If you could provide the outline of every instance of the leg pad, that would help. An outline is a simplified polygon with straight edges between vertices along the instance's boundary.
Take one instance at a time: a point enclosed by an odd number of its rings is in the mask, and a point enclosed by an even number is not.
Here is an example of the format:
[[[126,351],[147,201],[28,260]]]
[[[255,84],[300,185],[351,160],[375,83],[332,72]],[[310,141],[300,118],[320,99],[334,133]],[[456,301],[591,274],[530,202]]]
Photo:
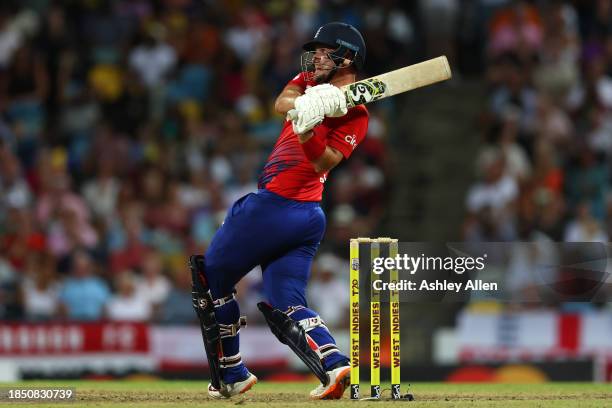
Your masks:
[[[220,327],[216,319],[214,311],[215,305],[204,272],[205,259],[203,255],[194,255],[190,257],[189,263],[192,275],[192,303],[200,322],[201,331],[211,376],[211,384],[218,391],[221,387],[220,356],[223,355],[222,351]]]
[[[320,380],[325,386],[329,384],[329,378],[323,366],[320,358],[314,350],[309,345],[304,328],[297,322],[289,317],[288,315],[264,302],[259,302],[258,307],[263,314],[274,335],[284,344],[288,345],[292,350]]]

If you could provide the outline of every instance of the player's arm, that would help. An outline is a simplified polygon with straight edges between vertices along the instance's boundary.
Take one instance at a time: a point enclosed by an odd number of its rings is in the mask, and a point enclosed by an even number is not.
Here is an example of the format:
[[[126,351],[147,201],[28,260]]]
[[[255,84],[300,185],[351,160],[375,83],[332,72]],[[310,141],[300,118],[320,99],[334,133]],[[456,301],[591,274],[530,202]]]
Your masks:
[[[316,173],[324,173],[329,171],[339,164],[343,158],[343,154],[336,149],[330,146],[325,146],[322,152],[317,158],[315,153],[308,158],[312,164]],[[313,131],[309,131],[301,135],[298,135],[299,141],[304,147],[305,143],[313,142],[314,132]]]
[[[276,112],[282,115],[286,115],[288,111],[295,108],[294,102],[296,98],[303,94],[303,90],[299,86],[289,83],[283,90],[276,99],[274,107]]]
[[[315,124],[310,124],[303,132],[299,131],[300,123],[293,122],[293,126],[294,132],[297,136],[306,157],[312,164],[317,173],[326,172],[330,170],[338,164],[344,158],[348,158],[356,147],[365,137],[368,124],[368,114],[366,109],[355,108],[352,114],[344,120],[344,123],[331,129],[323,125],[317,128]]]

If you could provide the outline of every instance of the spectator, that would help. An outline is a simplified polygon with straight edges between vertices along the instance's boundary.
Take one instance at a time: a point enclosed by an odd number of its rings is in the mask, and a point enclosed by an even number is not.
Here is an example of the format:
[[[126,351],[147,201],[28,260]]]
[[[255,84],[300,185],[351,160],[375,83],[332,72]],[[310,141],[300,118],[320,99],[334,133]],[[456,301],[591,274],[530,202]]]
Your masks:
[[[26,208],[30,206],[32,202],[32,193],[29,186],[21,173],[20,163],[17,158],[13,155],[9,149],[0,147],[0,218],[4,208]]]
[[[32,152],[44,128],[45,118],[44,103],[48,93],[48,75],[39,53],[31,44],[27,43],[17,49],[7,70],[9,75],[0,76],[0,104],[7,104],[5,113],[19,137],[19,145],[23,153]]]
[[[97,177],[86,183],[82,190],[83,196],[87,202],[88,206],[92,209],[93,215],[104,220],[109,223],[116,212],[116,209],[120,185],[119,181],[114,177],[113,164],[112,160],[101,160],[98,165]]]
[[[606,75],[606,64],[601,50],[593,51],[593,55],[589,56],[585,63],[585,74],[583,80],[575,84],[570,91],[567,98],[567,108],[575,118],[575,126],[579,133],[595,132],[600,128],[609,129],[611,125],[612,117],[609,112],[612,107],[612,79]]]
[[[43,232],[37,230],[33,214],[29,211],[25,209],[13,209],[8,212],[7,220],[11,228],[5,231],[3,239],[0,239],[0,253],[12,266],[18,270],[23,270],[27,263],[28,256],[35,256],[44,251],[47,245],[47,239]]]
[[[163,41],[166,35],[166,28],[161,24],[157,22],[152,22],[143,26],[142,33],[142,38],[137,46],[133,48],[129,56],[129,65],[139,76],[145,85],[151,89],[155,89],[159,86],[164,84],[168,75],[175,66],[177,59],[175,50]]]
[[[537,54],[542,44],[543,30],[541,16],[537,7],[524,0],[513,0],[510,5],[498,11],[493,17],[490,23],[489,40],[489,51],[492,56],[496,56],[509,52],[514,52],[527,58],[529,58]]]
[[[556,269],[551,266],[559,264],[559,248],[548,236],[538,232],[534,232],[527,238],[530,242],[519,242],[511,244],[508,256],[508,267],[506,273],[506,283],[505,287],[513,302],[537,305],[542,299],[540,291],[540,286],[553,284],[558,278]]]
[[[173,274],[172,285],[167,296],[161,306],[159,312],[159,321],[168,324],[192,324],[198,321],[193,310],[191,291],[191,278],[190,273],[186,272],[177,272]]]
[[[538,104],[535,122],[535,127],[536,139],[546,142],[555,146],[559,152],[564,154],[569,150],[569,146],[574,130],[574,126],[568,114],[558,104],[558,102],[555,103],[550,95],[543,93],[538,96]]]
[[[499,138],[499,142],[506,165],[506,171],[508,175],[514,179],[520,184],[527,180],[531,173],[531,164],[524,148],[517,143],[518,133],[518,116],[516,112],[508,111],[501,128]]]
[[[342,273],[346,269],[346,265],[345,261],[332,253],[323,253],[318,256],[312,275],[308,293],[309,303],[312,307],[317,309],[322,316],[325,316],[325,322],[330,328],[343,327],[346,322],[345,318],[349,304],[349,293],[346,289],[346,281]],[[345,304],[347,307],[338,307]]]
[[[257,57],[257,53],[263,51],[265,42],[268,40],[270,29],[262,12],[257,6],[251,6],[237,13],[235,19],[235,23],[227,30],[225,38],[226,45],[230,47],[238,58],[246,62]]]
[[[519,192],[517,182],[505,173],[505,161],[501,151],[494,147],[482,151],[478,161],[478,166],[483,178],[469,189],[466,203],[468,214],[465,226],[465,238],[471,241],[508,241],[516,238],[516,205]]]
[[[69,319],[74,320],[87,321],[98,320],[103,318],[104,308],[110,297],[110,291],[107,284],[101,279],[95,275],[94,268],[90,255],[86,251],[79,250],[72,255],[70,275],[65,280],[60,290],[60,313]]]
[[[519,136],[522,143],[527,144],[534,130],[535,124],[534,122],[537,111],[537,105],[538,93],[529,85],[528,68],[525,63],[517,55],[509,54],[503,56],[501,60],[503,76],[501,78],[501,84],[493,92],[490,99],[491,103],[491,111],[495,116],[497,120],[503,120],[509,116],[517,116]]]
[[[122,205],[119,210],[120,217],[112,222],[109,229],[107,239],[107,245],[110,252],[110,268],[112,272],[116,273],[122,270],[132,268],[136,268],[140,266],[145,255],[149,249],[148,244],[152,238],[150,229],[145,226],[143,219],[143,204],[137,201],[131,201]]]
[[[560,1],[545,5],[543,10],[544,28],[544,38],[540,56],[541,61],[534,70],[534,81],[542,92],[561,99],[565,98],[569,89],[575,85],[579,77],[579,67],[580,45],[578,41],[578,17],[575,10],[567,3]]]
[[[570,210],[576,210],[579,205],[588,202],[590,206],[590,214],[599,220],[603,220],[605,213],[605,200],[607,188],[607,177],[608,171],[601,157],[597,155],[586,147],[579,147],[575,157],[568,167],[567,174],[566,189],[569,207]]]
[[[15,52],[22,43],[24,38],[23,34],[15,24],[16,16],[12,15],[9,7],[2,7],[0,10],[0,68],[5,69],[9,65]]]
[[[591,213],[591,205],[588,203],[582,203],[576,207],[576,218],[569,222],[566,228],[564,239],[565,242],[598,242],[607,244],[609,240],[609,237],[597,219],[594,218]]]
[[[137,292],[141,294],[151,304],[154,309],[163,303],[168,295],[171,285],[168,279],[163,274],[163,263],[159,254],[153,251],[151,251],[144,256],[140,277],[135,280],[134,284]]]
[[[80,247],[90,249],[94,249],[98,241],[97,233],[92,226],[81,218],[79,214],[79,209],[68,204],[62,206],[57,209],[57,218],[50,224],[48,233],[49,245],[50,250],[58,257],[67,255],[74,249]]]
[[[116,294],[112,295],[106,305],[106,315],[110,320],[117,321],[149,321],[153,314],[153,309],[152,305],[146,297],[144,292],[137,289],[135,275],[130,271],[124,271],[115,276],[115,288]]]
[[[27,319],[33,321],[47,321],[56,318],[59,308],[59,298],[60,286],[57,280],[56,271],[55,260],[52,254],[46,253],[39,256],[30,256],[29,261],[30,264],[28,274],[22,281],[22,289],[24,312]]]

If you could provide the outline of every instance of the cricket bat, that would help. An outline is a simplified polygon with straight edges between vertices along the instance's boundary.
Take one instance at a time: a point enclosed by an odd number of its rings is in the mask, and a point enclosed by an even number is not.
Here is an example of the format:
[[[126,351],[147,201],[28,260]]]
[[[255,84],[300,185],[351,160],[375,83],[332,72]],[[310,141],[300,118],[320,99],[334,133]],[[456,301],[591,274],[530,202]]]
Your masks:
[[[348,108],[358,105],[365,104],[378,100],[446,80],[451,78],[451,71],[446,56],[441,56],[408,66],[376,76],[355,82],[351,84],[341,87],[345,94]],[[297,118],[297,112],[291,109],[287,114],[287,119],[290,120]]]

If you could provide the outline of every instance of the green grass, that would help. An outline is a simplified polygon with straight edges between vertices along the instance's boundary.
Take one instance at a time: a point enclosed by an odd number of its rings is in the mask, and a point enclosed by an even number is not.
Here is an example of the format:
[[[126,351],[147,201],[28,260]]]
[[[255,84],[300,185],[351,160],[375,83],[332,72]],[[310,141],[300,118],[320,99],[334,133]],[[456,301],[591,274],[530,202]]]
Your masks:
[[[240,405],[251,408],[271,408],[308,406],[313,407],[317,404],[324,404],[330,407],[374,407],[408,404],[412,407],[550,407],[592,408],[612,407],[612,384],[575,383],[515,384],[468,384],[416,383],[411,385],[408,390],[403,386],[402,392],[412,392],[416,400],[412,402],[395,402],[391,401],[369,402],[364,401],[358,402],[350,401],[346,391],[344,399],[337,401],[308,401],[308,392],[317,384],[311,383],[281,383],[261,382],[246,394],[226,401],[217,401],[209,399],[206,392],[206,383],[198,381],[127,381],[30,381],[11,384],[1,384],[2,387],[20,387],[24,388],[47,387],[76,387],[77,401],[68,403],[36,403],[36,407],[47,407],[52,408],[84,406],[121,408],[126,407],[200,407],[204,406],[217,407],[233,407]],[[367,384],[362,384],[362,392],[369,388]],[[382,396],[389,396],[388,389]]]

